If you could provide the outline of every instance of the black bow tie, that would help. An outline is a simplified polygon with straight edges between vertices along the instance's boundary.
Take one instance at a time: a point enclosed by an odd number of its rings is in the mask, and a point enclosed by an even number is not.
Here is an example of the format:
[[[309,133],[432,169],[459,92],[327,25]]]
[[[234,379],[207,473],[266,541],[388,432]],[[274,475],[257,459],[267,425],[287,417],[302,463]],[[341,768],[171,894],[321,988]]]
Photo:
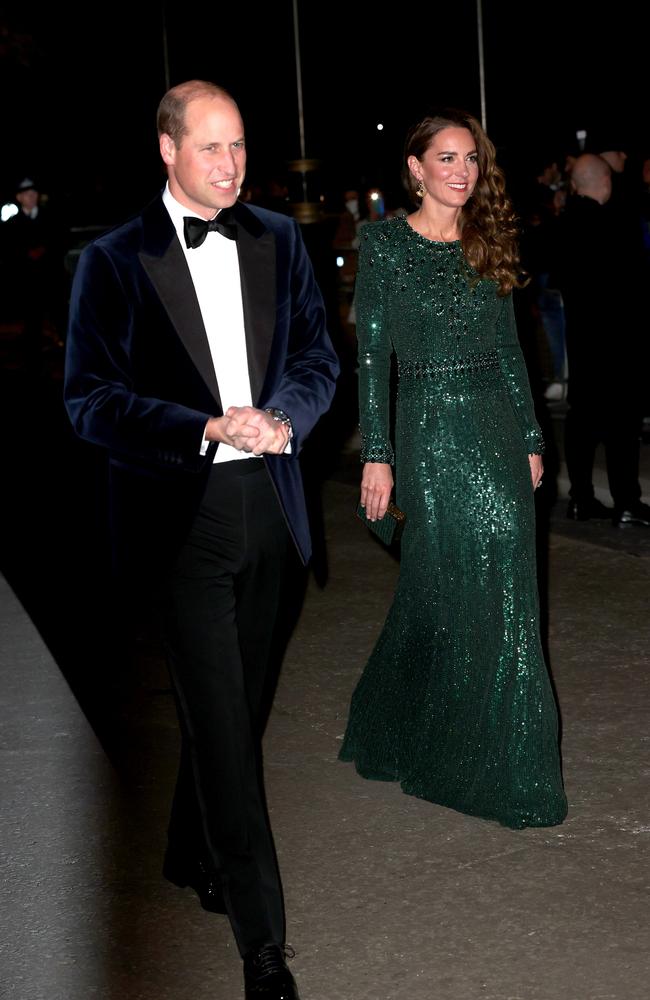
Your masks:
[[[237,240],[237,226],[233,223],[224,220],[224,210],[215,219],[207,221],[196,217],[184,217],[184,236],[187,248],[199,248],[205,240],[208,232],[217,231],[229,239]]]

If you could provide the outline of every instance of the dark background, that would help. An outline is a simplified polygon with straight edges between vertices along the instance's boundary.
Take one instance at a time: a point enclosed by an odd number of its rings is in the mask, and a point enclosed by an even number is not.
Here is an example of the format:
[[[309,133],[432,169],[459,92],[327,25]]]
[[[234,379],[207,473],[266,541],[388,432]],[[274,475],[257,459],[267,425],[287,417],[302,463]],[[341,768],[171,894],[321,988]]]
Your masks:
[[[0,85],[4,146],[0,164],[0,199],[12,198],[15,183],[25,174],[35,177],[43,190],[66,205],[73,224],[106,222],[135,210],[162,184],[154,122],[157,103],[166,87],[164,36],[171,84],[193,77],[209,78],[227,87],[240,103],[247,129],[250,176],[261,178],[282,169],[288,159],[300,157],[292,0],[258,3],[127,3],[117,0],[104,6],[0,4]],[[320,184],[325,195],[351,185],[375,183],[397,188],[401,148],[407,126],[435,103],[456,104],[480,116],[476,2],[391,4],[389,19],[380,15],[376,4],[352,0],[299,0],[299,10],[307,156],[321,159]],[[573,144],[580,127],[642,155],[650,148],[646,83],[649,16],[640,6],[493,2],[483,3],[487,123],[512,189],[548,150],[563,156]]]

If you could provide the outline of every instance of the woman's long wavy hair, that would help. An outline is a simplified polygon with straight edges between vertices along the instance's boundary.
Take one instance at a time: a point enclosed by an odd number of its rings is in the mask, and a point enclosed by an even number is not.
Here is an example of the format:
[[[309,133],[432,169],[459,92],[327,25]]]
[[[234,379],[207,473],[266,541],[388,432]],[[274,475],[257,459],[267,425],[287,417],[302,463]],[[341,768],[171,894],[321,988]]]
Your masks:
[[[403,170],[403,183],[413,203],[418,204],[416,193],[418,183],[408,166],[408,157],[413,156],[421,160],[437,134],[445,128],[464,128],[470,132],[474,140],[478,156],[478,179],[473,194],[461,211],[460,223],[461,243],[467,263],[482,277],[494,280],[498,285],[499,294],[506,295],[515,287],[524,285],[519,265],[517,220],[510,200],[506,194],[504,174],[497,165],[495,148],[477,120],[467,112],[453,108],[445,108],[428,115],[410,129],[405,142]]]

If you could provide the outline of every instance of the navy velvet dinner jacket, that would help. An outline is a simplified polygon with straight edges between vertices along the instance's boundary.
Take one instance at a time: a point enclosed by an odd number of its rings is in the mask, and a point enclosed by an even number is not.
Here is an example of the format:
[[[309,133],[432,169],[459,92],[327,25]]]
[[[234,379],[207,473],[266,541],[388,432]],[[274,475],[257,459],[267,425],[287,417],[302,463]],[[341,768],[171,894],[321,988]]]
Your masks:
[[[187,533],[201,501],[217,445],[212,442],[205,457],[199,453],[206,420],[223,412],[207,337],[185,256],[160,195],[137,217],[99,238],[81,253],[73,284],[66,352],[65,405],[76,432],[86,440],[108,449],[110,461],[111,519],[117,572],[156,572],[169,565]],[[286,216],[237,203],[233,213],[238,226],[238,248],[248,362],[254,406],[279,408],[290,416],[293,429],[292,454],[264,456],[289,528],[303,562],[309,560],[311,545],[298,456],[304,441],[332,400],[339,364],[327,333],[323,302],[297,224]]]

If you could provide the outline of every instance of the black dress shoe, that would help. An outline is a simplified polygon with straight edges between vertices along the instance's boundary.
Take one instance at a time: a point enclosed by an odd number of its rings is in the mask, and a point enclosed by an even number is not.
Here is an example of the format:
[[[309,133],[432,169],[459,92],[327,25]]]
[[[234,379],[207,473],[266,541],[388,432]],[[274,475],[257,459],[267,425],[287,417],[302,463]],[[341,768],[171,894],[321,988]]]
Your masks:
[[[169,881],[180,888],[190,887],[196,891],[202,907],[207,911],[225,914],[227,910],[225,905],[220,877],[217,872],[207,863],[202,860],[188,860],[181,857],[168,848],[166,852],[163,867],[163,876]]]
[[[299,1000],[299,996],[294,978],[287,967],[285,959],[286,952],[284,948],[273,944],[269,944],[256,951],[248,953],[244,958],[245,1000]]]
[[[619,526],[627,524],[633,524],[645,526],[650,526],[650,505],[639,501],[635,504],[626,509],[615,509],[612,520],[613,526]]]
[[[610,519],[614,513],[613,509],[607,507],[594,497],[588,500],[582,501],[570,500],[567,509],[567,517],[572,520],[585,521],[592,519]]]

